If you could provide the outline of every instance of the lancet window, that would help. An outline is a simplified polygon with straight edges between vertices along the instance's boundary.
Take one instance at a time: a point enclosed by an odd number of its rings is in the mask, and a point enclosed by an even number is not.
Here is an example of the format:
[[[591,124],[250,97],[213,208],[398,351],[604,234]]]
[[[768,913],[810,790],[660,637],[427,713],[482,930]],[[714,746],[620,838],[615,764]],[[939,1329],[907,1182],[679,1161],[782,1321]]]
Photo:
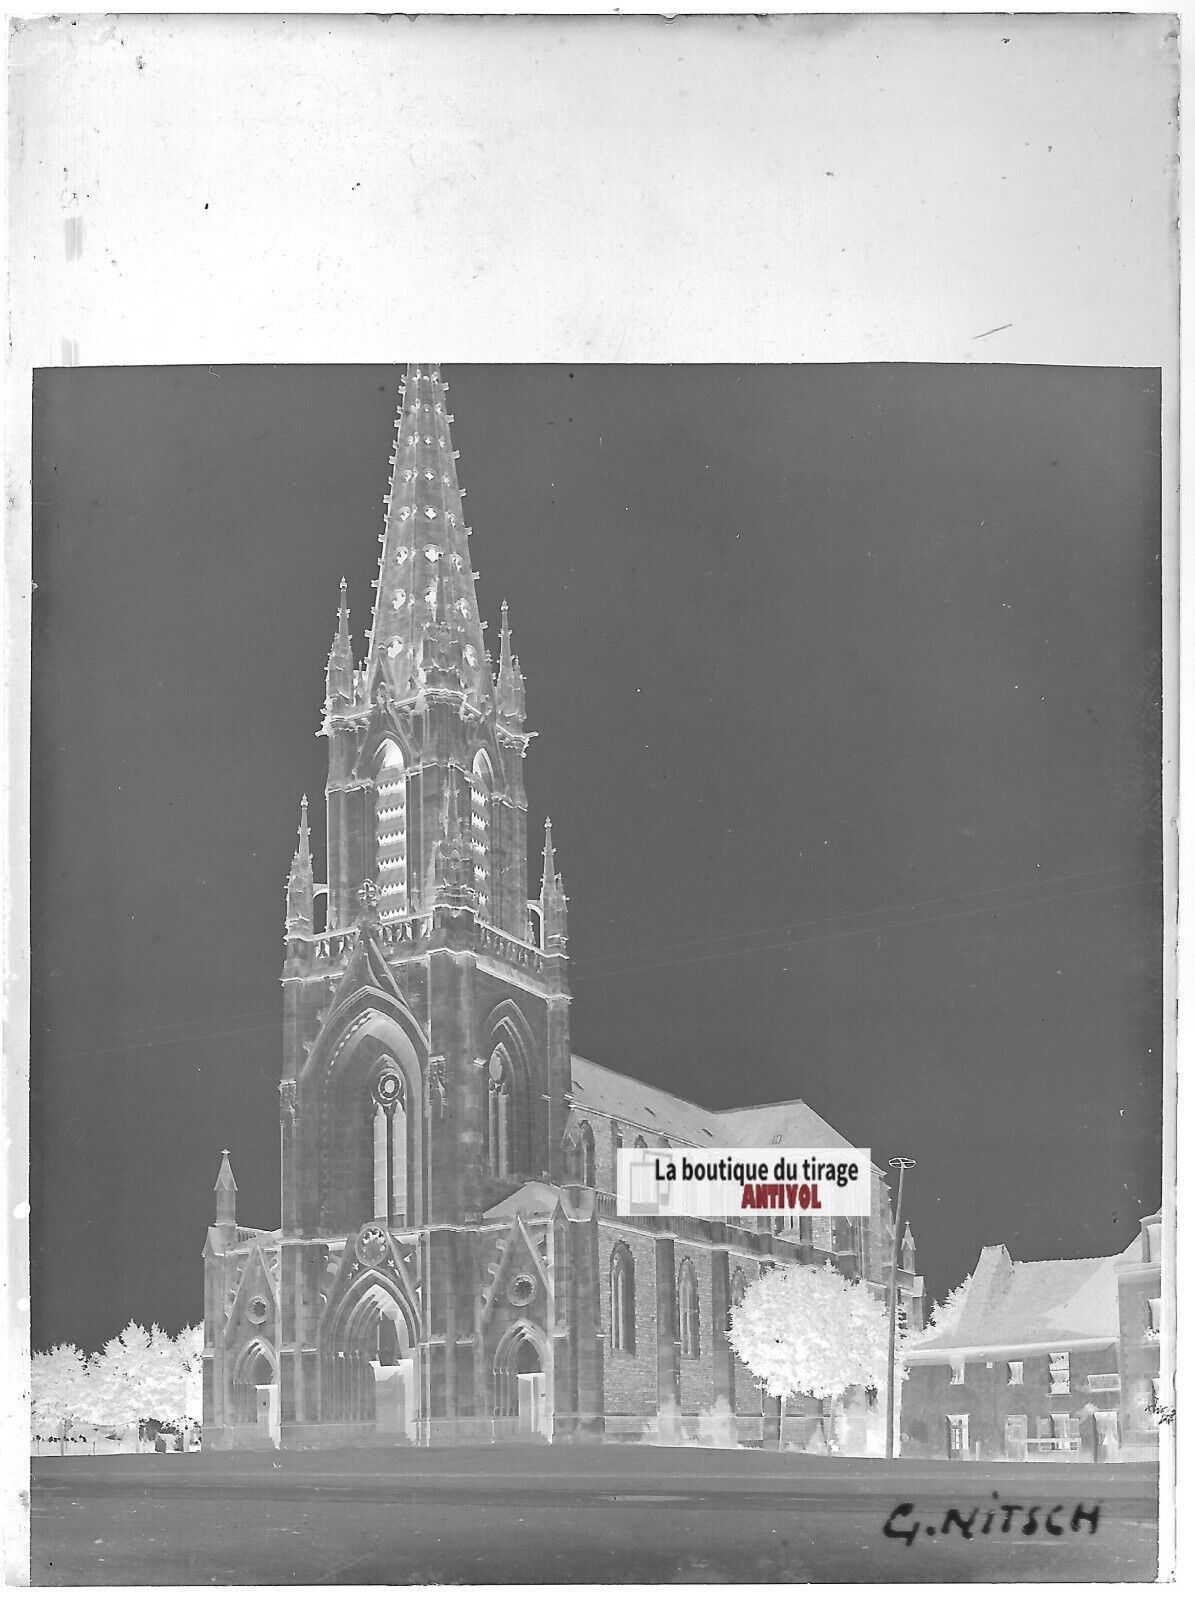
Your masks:
[[[409,1160],[408,1140],[409,1136],[405,1086],[401,1073],[394,1062],[384,1059],[375,1079],[372,1096],[373,1116],[373,1182],[375,1219],[385,1219],[388,1225],[403,1226],[408,1220]]]
[[[401,751],[393,741],[387,740],[380,747],[375,780],[377,872],[380,914],[383,919],[407,916],[409,908],[407,873],[406,798],[406,771]]]
[[[470,837],[479,916],[484,920],[493,920],[493,903],[494,889],[491,879],[491,824],[493,779],[489,759],[484,751],[479,751],[474,760],[471,776],[471,820]]]
[[[613,1350],[633,1353],[635,1349],[635,1300],[634,1261],[628,1246],[620,1241],[611,1253],[610,1272],[611,1344]]]

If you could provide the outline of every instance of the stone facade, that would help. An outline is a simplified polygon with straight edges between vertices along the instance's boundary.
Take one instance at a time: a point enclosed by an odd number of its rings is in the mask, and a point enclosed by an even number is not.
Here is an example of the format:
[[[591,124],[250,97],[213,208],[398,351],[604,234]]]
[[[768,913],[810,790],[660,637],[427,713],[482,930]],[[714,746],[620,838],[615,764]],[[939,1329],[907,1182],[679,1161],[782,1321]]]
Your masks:
[[[781,1417],[730,1351],[726,1333],[733,1296],[769,1263],[829,1261],[883,1290],[893,1242],[888,1187],[874,1170],[872,1216],[859,1223],[776,1229],[770,1221],[619,1220],[613,1203],[615,1152],[620,1140],[713,1145],[768,1143],[847,1145],[803,1103],[713,1113],[571,1055],[566,898],[547,824],[539,897],[527,900],[524,685],[504,605],[497,672],[484,649],[446,399],[438,368],[410,367],[399,412],[375,605],[364,664],[355,662],[344,585],[329,662],[322,734],[328,741],[326,882],[315,881],[305,801],[286,894],[281,1085],[281,1227],[264,1231],[237,1224],[233,1175],[225,1154],[205,1254],[204,1440],[207,1448],[457,1442],[520,1435],[561,1440],[643,1436],[728,1407],[748,1441],[777,1435]],[[911,1304],[920,1293],[909,1248],[899,1278]]]

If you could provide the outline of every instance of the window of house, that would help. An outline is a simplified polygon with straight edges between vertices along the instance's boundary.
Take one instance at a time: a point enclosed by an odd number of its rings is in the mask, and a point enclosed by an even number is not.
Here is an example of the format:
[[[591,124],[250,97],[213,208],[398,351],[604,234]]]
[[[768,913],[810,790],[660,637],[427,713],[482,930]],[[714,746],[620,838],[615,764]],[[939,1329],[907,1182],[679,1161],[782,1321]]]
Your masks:
[[[1070,1361],[1069,1352],[1050,1352],[1049,1358],[1050,1394],[1062,1394],[1070,1392]]]
[[[1162,1301],[1160,1297],[1148,1298],[1147,1304],[1148,1308],[1148,1320],[1147,1335],[1155,1339],[1160,1338],[1162,1327]]]
[[[948,1452],[951,1457],[963,1455],[969,1450],[969,1414],[952,1414],[947,1416],[948,1434]]]
[[[1008,1366],[1008,1382],[1010,1386],[1018,1386],[1024,1384],[1024,1361],[1009,1361]]]
[[[1061,1451],[1072,1451],[1078,1449],[1079,1439],[1079,1419],[1070,1415],[1054,1414],[1051,1419],[1053,1436],[1055,1441],[1055,1449]]]
[[[1023,1414],[1009,1414],[1005,1421],[1005,1453],[1013,1460],[1024,1460],[1026,1456],[1026,1444],[1028,1433],[1028,1416]]]
[[[962,1385],[965,1381],[965,1362],[961,1360],[957,1361],[951,1361],[951,1372],[950,1383],[953,1385]]]
[[[1088,1389],[1093,1392],[1119,1392],[1121,1386],[1119,1373],[1108,1373],[1106,1374],[1089,1374],[1087,1381]]]
[[[635,1353],[635,1302],[634,1261],[628,1246],[621,1241],[612,1252],[610,1268],[611,1341],[612,1350]]]
[[[691,1260],[686,1259],[682,1264],[679,1281],[679,1308],[681,1343],[681,1356],[696,1359],[700,1354],[699,1300],[696,1274]]]

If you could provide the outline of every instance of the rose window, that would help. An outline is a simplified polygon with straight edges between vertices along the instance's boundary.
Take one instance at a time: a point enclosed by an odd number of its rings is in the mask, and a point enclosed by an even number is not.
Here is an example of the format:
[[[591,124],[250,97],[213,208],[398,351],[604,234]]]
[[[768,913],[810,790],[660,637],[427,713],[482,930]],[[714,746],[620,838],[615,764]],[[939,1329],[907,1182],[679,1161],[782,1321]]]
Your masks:
[[[523,1273],[518,1275],[512,1280],[507,1293],[507,1297],[511,1304],[518,1306],[526,1306],[534,1296],[536,1286],[535,1279],[528,1274]]]
[[[378,1266],[388,1255],[388,1245],[386,1231],[376,1224],[371,1224],[362,1230],[356,1243],[356,1254],[362,1264],[368,1266]]]

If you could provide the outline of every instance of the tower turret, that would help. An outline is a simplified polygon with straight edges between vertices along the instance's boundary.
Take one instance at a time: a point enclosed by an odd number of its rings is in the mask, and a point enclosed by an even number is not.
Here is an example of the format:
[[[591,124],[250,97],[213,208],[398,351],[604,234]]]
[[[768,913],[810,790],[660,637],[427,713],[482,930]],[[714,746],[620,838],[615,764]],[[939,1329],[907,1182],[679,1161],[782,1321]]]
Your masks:
[[[346,580],[342,577],[341,581],[337,631],[334,637],[328,661],[326,678],[327,696],[327,709],[351,704],[354,698],[354,668],[348,609]]]
[[[307,796],[303,795],[301,806],[301,815],[298,833],[298,845],[293,858],[287,885],[287,901],[286,930],[288,934],[297,932],[309,933],[313,930],[314,907],[314,886],[309,837]]]
[[[237,1186],[230,1166],[228,1149],[223,1149],[222,1154],[222,1162],[214,1189],[216,1197],[216,1226],[236,1227],[236,1198]]]
[[[556,871],[550,817],[545,819],[545,838],[543,856],[543,873],[540,896],[544,951],[564,955],[567,948],[567,900],[564,893],[562,875]]]
[[[521,725],[525,718],[525,696],[524,683],[517,656],[512,653],[507,601],[503,600],[502,605],[501,641],[499,670],[495,690],[495,702],[499,715],[507,722]]]

